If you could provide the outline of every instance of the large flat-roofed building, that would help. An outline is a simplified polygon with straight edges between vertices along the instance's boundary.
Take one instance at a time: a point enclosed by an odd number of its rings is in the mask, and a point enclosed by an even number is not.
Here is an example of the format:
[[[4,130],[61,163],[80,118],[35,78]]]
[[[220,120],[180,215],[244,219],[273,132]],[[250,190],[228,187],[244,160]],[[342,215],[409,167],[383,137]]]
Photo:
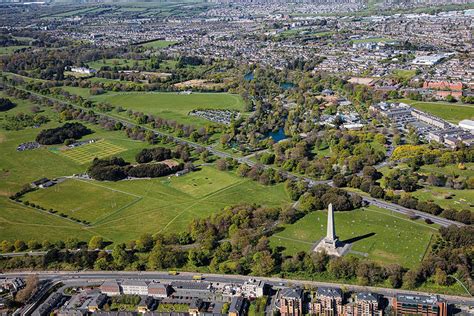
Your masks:
[[[138,295],[148,295],[148,287],[147,283],[143,281],[133,280],[126,280],[121,283],[121,285],[123,294]]]
[[[438,296],[417,295],[401,294],[397,294],[393,301],[393,307],[397,316],[400,315],[412,315],[435,316],[448,316],[447,306],[446,302],[441,301]]]
[[[279,297],[280,305],[279,309],[280,311],[280,315],[285,316],[299,316],[303,315],[303,290],[299,288],[286,288],[281,291]]]
[[[469,131],[474,132],[474,121],[472,120],[464,119],[466,120],[462,120],[458,123],[459,127]]]
[[[194,298],[198,298],[202,299],[206,301],[212,301],[215,297],[215,290],[210,282],[192,282],[180,281],[176,281],[171,283],[172,290],[171,297],[176,300],[181,300],[186,301]]]
[[[343,311],[343,295],[341,289],[337,288],[325,287],[319,287],[317,290],[315,295],[310,303],[310,313],[314,315],[323,315],[327,316],[338,315],[342,315]]]

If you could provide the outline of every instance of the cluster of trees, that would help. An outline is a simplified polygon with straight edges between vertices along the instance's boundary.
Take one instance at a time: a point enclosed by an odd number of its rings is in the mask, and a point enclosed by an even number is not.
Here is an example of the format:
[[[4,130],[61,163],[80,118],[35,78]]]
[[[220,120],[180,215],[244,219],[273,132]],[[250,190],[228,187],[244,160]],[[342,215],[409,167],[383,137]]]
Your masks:
[[[457,211],[448,209],[444,209],[440,206],[430,201],[421,201],[407,193],[399,194],[395,194],[391,187],[397,188],[406,189],[410,192],[416,189],[418,175],[401,172],[393,173],[398,176],[389,176],[383,179],[388,187],[388,189],[383,189],[377,181],[382,178],[382,174],[373,167],[368,166],[364,168],[361,176],[353,175],[346,177],[340,174],[335,176],[333,180],[334,185],[338,187],[344,187],[346,186],[360,189],[375,198],[382,199],[395,203],[407,208],[417,210],[446,218],[451,220],[455,220],[467,224],[474,223],[474,213],[468,210]],[[417,217],[413,216],[414,220]]]
[[[183,169],[183,164],[181,163],[171,166],[169,164],[159,163],[144,163],[133,166],[126,162],[122,158],[116,157],[104,159],[94,158],[92,165],[88,168],[87,172],[89,176],[96,180],[103,181],[118,181],[130,177],[142,178],[145,177],[153,178],[168,175]]]
[[[173,158],[174,156],[171,150],[171,149],[163,147],[155,147],[149,149],[147,148],[143,149],[136,155],[135,160],[139,163],[147,163],[153,161],[162,161],[164,160]]]
[[[221,127],[216,124],[210,124],[203,127],[197,128],[192,125],[188,125],[179,123],[173,120],[169,120],[149,114],[145,114],[142,112],[134,112],[131,110],[127,110],[127,115],[135,120],[139,124],[151,124],[151,127],[164,130],[170,133],[174,133],[178,137],[185,137],[189,139],[194,142],[198,142],[206,144],[209,140],[211,136],[221,131]]]
[[[305,182],[288,180],[285,184],[285,188],[289,195],[294,201],[299,200],[299,205],[298,209],[305,212],[309,212],[327,208],[329,204],[333,204],[334,209],[337,211],[349,211],[358,208],[362,206],[362,198],[357,194],[351,194],[343,190],[323,184],[319,184],[308,188],[307,184]]]
[[[80,123],[66,123],[62,126],[55,128],[43,130],[37,135],[36,140],[39,143],[45,145],[57,144],[61,144],[70,139],[79,139],[84,136],[93,133],[90,129]]]
[[[251,167],[244,163],[239,165],[236,171],[237,171],[238,176],[242,177],[246,177],[258,182],[264,185],[269,185],[284,182],[287,178],[286,174],[280,170],[276,170],[273,168],[266,168],[260,164],[256,164]],[[228,167],[233,165],[227,162]]]
[[[0,98],[0,112],[5,111],[7,111],[15,107],[17,105],[10,100],[11,99],[5,98]]]
[[[20,112],[14,115],[5,115],[4,119],[1,126],[7,130],[14,130],[18,131],[28,127],[40,126],[49,122],[49,117],[39,114],[29,114]]]

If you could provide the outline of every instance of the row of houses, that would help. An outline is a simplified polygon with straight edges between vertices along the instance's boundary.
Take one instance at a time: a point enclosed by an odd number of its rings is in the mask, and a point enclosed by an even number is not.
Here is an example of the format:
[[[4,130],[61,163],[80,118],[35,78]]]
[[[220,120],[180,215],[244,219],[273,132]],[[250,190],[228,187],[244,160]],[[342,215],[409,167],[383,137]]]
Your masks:
[[[279,311],[281,316],[320,315],[334,316],[338,315],[353,316],[368,316],[383,315],[386,307],[383,303],[383,297],[379,294],[368,292],[360,292],[355,294],[347,299],[341,289],[328,287],[319,287],[315,293],[305,295],[305,292],[299,288],[288,288],[281,291],[278,298],[279,304]],[[438,296],[399,294],[387,302],[394,315],[413,315],[436,316],[444,316],[448,315],[448,308],[446,302],[442,301]]]
[[[226,284],[221,284],[202,281],[203,282],[175,281],[169,283],[149,282],[138,280],[125,280],[121,282],[113,281],[106,281],[100,287],[101,292],[109,296],[115,296],[123,294],[147,296],[164,299],[167,298],[178,300],[186,301],[192,298],[199,298],[207,300],[212,300],[217,296],[224,296],[228,297],[237,296],[241,296],[249,298],[256,298],[264,296],[268,289],[268,285],[261,280],[250,279],[240,285]]]

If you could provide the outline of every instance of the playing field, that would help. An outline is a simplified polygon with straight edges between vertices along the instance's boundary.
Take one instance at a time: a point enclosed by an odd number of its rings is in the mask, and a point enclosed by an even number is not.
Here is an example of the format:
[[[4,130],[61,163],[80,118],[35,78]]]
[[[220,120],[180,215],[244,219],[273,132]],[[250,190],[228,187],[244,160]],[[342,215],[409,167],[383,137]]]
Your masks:
[[[104,186],[97,186],[83,180],[73,179],[69,179],[62,183],[47,189],[41,189],[28,194],[27,199],[28,201],[42,206],[47,209],[51,208],[69,216],[84,220],[91,222],[97,220],[140,200],[140,196],[110,189]]]
[[[371,207],[349,212],[335,212],[336,231],[340,240],[352,243],[352,250],[358,256],[365,256],[382,264],[397,263],[407,267],[415,266],[423,257],[430,242],[431,236],[437,232],[437,228],[417,221],[412,221],[398,214],[370,206]],[[283,230],[270,238],[272,246],[279,246],[286,247],[284,254],[294,254],[300,251],[310,251],[316,242],[326,234],[327,212],[317,211],[307,215],[292,225],[285,225]]]
[[[104,140],[95,141],[97,142],[81,145],[83,146],[56,151],[60,154],[80,164],[90,163],[94,158],[103,158],[118,154],[126,150],[126,148],[116,145]]]
[[[161,48],[166,48],[178,42],[172,41],[161,40],[157,40],[155,41],[149,42],[141,45],[141,46],[158,49]]]
[[[145,113],[156,115],[163,118],[177,121],[184,124],[207,125],[210,121],[187,115],[192,109],[229,109],[239,111],[244,111],[243,101],[240,96],[226,93],[194,93],[190,94],[170,93],[142,93],[124,93],[108,94],[91,97],[91,100],[99,102],[105,102],[128,109]]]
[[[410,100],[403,99],[398,101],[407,103],[420,110],[434,115],[456,124],[460,121],[464,119],[474,119],[474,105],[461,104],[457,103],[439,102],[421,102]]]
[[[88,221],[92,224],[86,229],[102,236],[109,240],[124,242],[138,237],[143,232],[151,233],[185,231],[192,219],[211,215],[227,206],[242,203],[254,203],[271,206],[278,206],[286,204],[289,200],[282,185],[266,187],[248,179],[240,178],[231,173],[219,171],[212,167],[203,167],[201,170],[178,177],[136,180],[130,181],[108,182],[86,181],[69,179],[64,182],[52,187],[35,191],[26,195],[24,199],[47,208],[52,208],[71,217]],[[21,238],[22,234],[20,230],[17,238]],[[54,216],[47,213],[45,216]]]

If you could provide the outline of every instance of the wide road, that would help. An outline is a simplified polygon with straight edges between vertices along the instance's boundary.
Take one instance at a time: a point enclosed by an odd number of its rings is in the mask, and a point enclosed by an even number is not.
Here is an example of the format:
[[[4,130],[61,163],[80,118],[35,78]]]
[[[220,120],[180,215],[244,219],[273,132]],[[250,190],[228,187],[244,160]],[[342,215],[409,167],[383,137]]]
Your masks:
[[[154,128],[139,124],[127,119],[113,115],[109,113],[102,113],[94,111],[96,115],[106,118],[121,122],[124,126],[136,126],[152,132],[163,137],[169,137],[178,143],[182,144],[186,144],[194,148],[200,148],[204,147],[211,153],[219,157],[236,159],[240,163],[244,163],[250,166],[255,166],[255,162],[245,157],[236,157],[229,153],[215,149],[213,146],[204,146],[186,139],[180,138],[170,134],[165,133]],[[445,226],[455,225],[459,227],[464,226],[464,224],[446,219],[426,213],[413,210],[402,207],[396,204],[379,199],[362,197],[366,202],[372,205],[405,215],[409,212],[413,212],[422,219],[429,219],[438,225]],[[332,185],[332,180],[315,180],[309,177],[284,171],[283,172],[288,178],[299,179],[306,181],[310,186],[320,184],[325,184]],[[39,97],[50,99],[50,100],[60,102],[85,111],[90,111],[91,109],[80,106],[73,103],[49,96],[47,96],[16,86],[11,86],[17,89],[30,93]],[[267,165],[263,165],[264,168],[273,168],[278,171],[278,169]]]
[[[169,275],[168,272],[161,271],[151,272],[126,272],[122,271],[114,272],[98,272],[92,271],[70,272],[48,272],[44,271],[32,272],[16,272],[0,274],[0,278],[25,277],[31,274],[37,274],[41,280],[49,280],[55,283],[59,281],[66,283],[71,282],[75,283],[83,281],[93,284],[99,284],[106,280],[121,280],[125,279],[154,280],[165,282],[180,281],[193,281],[193,276],[198,273],[181,272],[179,275]],[[393,297],[397,294],[426,295],[430,294],[417,291],[413,291],[375,287],[371,287],[337,283],[283,279],[274,277],[258,277],[259,280],[263,280],[270,284],[275,288],[290,286],[302,286],[319,287],[321,286],[345,288],[351,291],[359,292],[368,291],[378,293],[388,298]],[[205,281],[213,282],[241,284],[250,278],[250,276],[236,275],[206,274],[200,274]],[[438,295],[451,304],[460,304],[474,306],[474,297],[468,296]]]

